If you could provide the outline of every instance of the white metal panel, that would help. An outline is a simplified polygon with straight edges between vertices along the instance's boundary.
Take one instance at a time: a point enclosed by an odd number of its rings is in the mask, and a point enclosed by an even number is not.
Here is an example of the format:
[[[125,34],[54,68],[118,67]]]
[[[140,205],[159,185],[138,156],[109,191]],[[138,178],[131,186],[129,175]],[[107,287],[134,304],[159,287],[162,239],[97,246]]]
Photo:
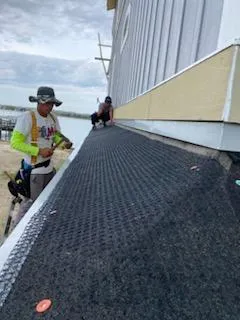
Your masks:
[[[146,3],[145,8],[146,12],[144,24],[146,26],[145,29],[144,33],[143,40],[141,59],[140,58],[141,63],[140,66],[141,66],[138,85],[138,92],[142,92],[143,90],[143,83],[146,76],[146,69],[147,71],[146,65],[147,53],[147,49],[149,45],[149,41],[150,37],[151,37],[149,33],[151,22],[152,15],[153,11],[153,5],[154,1],[150,0],[150,2],[149,0],[144,3]]]
[[[120,80],[121,82],[119,88],[116,90],[119,90],[119,102],[121,105],[125,101],[127,93],[127,84],[129,76],[129,71],[128,64],[129,66],[128,55],[130,45],[131,41],[127,41],[130,36],[130,25],[131,7],[130,2],[125,8],[126,11],[124,15],[122,24],[121,29],[121,42],[120,55],[121,61]],[[127,79],[124,82],[123,79]]]
[[[149,77],[150,71],[149,73],[151,62],[151,58],[153,53],[154,43],[153,44],[154,38],[154,33],[156,21],[155,17],[157,13],[158,0],[152,0],[151,12],[150,16],[149,27],[149,31],[148,35],[146,52],[144,66],[144,71],[143,76],[144,76],[141,92],[143,92],[149,89]]]
[[[111,63],[110,72],[110,79],[108,88],[113,90],[109,92],[112,97],[115,104],[118,105],[125,101],[126,101],[126,92],[124,92],[124,86],[125,82],[123,80],[126,76],[127,65],[125,67],[126,53],[124,48],[125,55],[121,55],[121,48],[123,40],[123,27],[125,19],[128,6],[130,1],[128,0],[119,0],[116,10],[120,10],[117,14],[118,27],[116,32],[113,38],[112,55],[112,60],[114,56],[114,67]],[[130,46],[128,42],[126,42],[126,46]],[[114,25],[113,28],[114,30]]]
[[[179,51],[179,58],[177,64],[177,71],[181,71],[180,70],[185,68],[189,65],[194,62],[192,59],[192,52],[193,48],[195,48],[197,40],[195,37],[195,30],[196,20],[199,24],[198,13],[199,15],[199,4],[201,4],[203,0],[186,0],[185,4],[184,17],[182,28],[182,34],[180,46]]]
[[[153,19],[155,19],[155,24],[153,40],[152,53],[148,53],[152,55],[151,56],[150,70],[148,71],[149,77],[148,87],[151,88],[157,83],[155,82],[157,65],[159,57],[159,49],[161,41],[161,37],[162,29],[163,19],[165,4],[165,0],[161,0],[163,1],[158,1],[156,15],[153,16]]]
[[[200,38],[203,21],[205,6],[205,0],[201,0],[197,3],[197,7],[195,25],[193,31],[193,36],[194,42],[193,40],[191,52],[190,62],[193,63],[197,60],[197,58],[200,42]]]
[[[161,35],[161,40],[159,48],[159,52],[157,68],[157,72],[156,76],[155,83],[157,83],[161,82],[164,78],[164,74],[167,55],[168,49],[168,43],[171,29],[171,25],[173,8],[173,0],[167,0],[166,3],[163,18],[163,23]]]
[[[170,31],[168,47],[167,56],[165,67],[164,78],[167,78],[171,76],[176,73],[176,66],[178,58],[180,41],[181,41],[181,37],[183,18],[184,11],[185,5],[185,0],[180,0],[178,1],[174,1],[173,6],[173,12],[172,16],[171,29]]]
[[[239,138],[240,134],[239,125],[235,124],[226,124],[225,122],[221,143],[221,150],[233,151],[238,152],[240,151],[240,140]]]
[[[132,74],[130,86],[131,89],[130,94],[130,98],[134,98],[135,96],[135,90],[137,75],[138,66],[137,65],[139,51],[139,47],[141,32],[140,32],[142,24],[143,9],[142,2],[143,1],[139,0],[137,6],[132,5],[133,11],[135,8],[134,14],[137,18],[137,22],[134,27],[133,31],[135,35],[134,40],[135,40],[131,45],[132,50],[131,54],[129,51],[129,60],[132,65],[131,66]],[[135,3],[136,5],[136,0]]]
[[[203,19],[201,27],[201,31],[199,39],[198,51],[197,53],[196,60],[200,59],[213,51],[217,48],[218,37],[219,33],[223,6],[223,0],[214,0],[208,1],[204,0],[204,10]]]
[[[220,31],[218,39],[218,48],[220,49],[230,43],[234,42],[235,39],[239,39],[240,37],[240,17],[239,19],[240,11],[240,1],[238,0],[224,0],[222,16],[221,22]]]
[[[139,34],[138,42],[135,44],[137,49],[136,59],[135,64],[135,78],[133,84],[133,97],[135,97],[139,94],[138,89],[138,83],[140,72],[142,60],[141,62],[141,56],[143,43],[144,31],[146,27],[145,23],[146,9],[146,2],[143,0],[139,0],[141,9],[140,20],[140,26],[138,31],[137,31]]]
[[[134,70],[137,51],[137,47],[132,44],[136,44],[138,35],[139,35],[137,31],[139,27],[140,23],[140,18],[139,13],[141,2],[134,0],[131,5],[130,22],[130,27],[129,42],[131,42],[129,45],[128,54],[129,60],[127,63],[127,67],[129,71],[128,79],[125,79],[127,87],[126,94],[126,100],[124,101],[130,100],[133,96],[133,87],[135,79],[135,68]]]
[[[220,25],[223,2],[223,0],[118,0],[117,10],[122,11],[117,14],[115,21],[118,25],[117,32],[113,39],[113,56],[115,56],[115,70],[113,73],[113,66],[110,67],[110,82],[111,94],[117,105],[123,104],[137,96],[190,65],[199,59],[209,54],[216,49]],[[121,50],[124,21],[129,3],[131,3],[131,11],[129,23],[129,34],[123,50]]]
[[[111,80],[115,78],[114,76],[116,68],[115,70],[115,54],[112,58],[112,62],[111,66],[112,70],[111,76]],[[113,83],[113,81],[110,81],[109,84],[109,88],[108,90],[111,94],[111,96],[114,90]]]

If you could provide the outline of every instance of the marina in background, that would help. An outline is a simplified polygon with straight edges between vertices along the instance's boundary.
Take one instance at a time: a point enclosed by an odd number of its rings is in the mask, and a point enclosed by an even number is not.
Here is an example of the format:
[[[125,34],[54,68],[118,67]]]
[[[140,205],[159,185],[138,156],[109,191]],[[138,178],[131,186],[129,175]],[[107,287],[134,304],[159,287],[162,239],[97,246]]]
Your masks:
[[[74,118],[89,119],[90,115],[89,114],[85,114],[81,113],[71,112],[59,110],[58,110],[54,112],[59,116],[69,117]],[[0,110],[4,110],[4,111],[9,113],[14,112],[21,112],[29,110],[31,110],[31,108],[22,107],[18,106],[6,105],[1,105],[0,103]]]

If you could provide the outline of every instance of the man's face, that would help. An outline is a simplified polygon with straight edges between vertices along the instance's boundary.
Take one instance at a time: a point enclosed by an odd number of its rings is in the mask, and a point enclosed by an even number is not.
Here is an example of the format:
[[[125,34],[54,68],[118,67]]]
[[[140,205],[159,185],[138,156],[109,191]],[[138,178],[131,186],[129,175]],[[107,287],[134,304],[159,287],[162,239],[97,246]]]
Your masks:
[[[38,106],[38,110],[39,112],[42,116],[46,116],[52,111],[54,104],[52,102],[48,102],[44,103],[40,103]]]

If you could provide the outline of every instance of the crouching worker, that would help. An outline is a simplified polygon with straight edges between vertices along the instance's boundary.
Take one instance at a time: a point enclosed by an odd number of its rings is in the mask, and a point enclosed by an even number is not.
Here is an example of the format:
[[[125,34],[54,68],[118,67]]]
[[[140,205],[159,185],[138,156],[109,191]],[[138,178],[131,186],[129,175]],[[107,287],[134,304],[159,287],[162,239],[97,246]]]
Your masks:
[[[99,104],[99,110],[91,115],[91,120],[94,130],[96,127],[96,123],[100,122],[98,121],[101,120],[102,120],[104,127],[106,126],[106,121],[107,123],[110,119],[111,126],[113,123],[113,110],[112,101],[111,97],[107,96],[105,99],[105,102]]]
[[[65,148],[71,148],[72,144],[69,140],[60,133],[60,127],[57,117],[51,113],[54,106],[58,107],[63,103],[55,98],[55,94],[53,89],[49,87],[40,87],[37,92],[37,97],[30,96],[28,101],[37,103],[37,109],[33,111],[26,111],[18,118],[11,139],[11,147],[25,154],[24,158],[21,163],[21,167],[15,179],[16,182],[18,178],[24,183],[18,185],[23,188],[17,190],[27,199],[31,199],[28,203],[32,204],[51,180],[56,173],[51,160],[55,147],[61,143],[63,143]],[[21,207],[14,224],[16,225],[20,219],[25,213],[30,206],[29,204],[22,212]]]

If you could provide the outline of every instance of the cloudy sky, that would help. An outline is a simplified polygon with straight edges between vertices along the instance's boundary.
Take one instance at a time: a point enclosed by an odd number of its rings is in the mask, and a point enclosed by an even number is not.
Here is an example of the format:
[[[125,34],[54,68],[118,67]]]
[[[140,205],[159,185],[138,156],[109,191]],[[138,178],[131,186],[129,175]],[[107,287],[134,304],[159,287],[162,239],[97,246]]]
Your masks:
[[[102,42],[106,44],[111,44],[111,28],[114,11],[106,11],[106,0],[0,0],[0,104],[5,104],[21,106],[30,106],[28,95],[35,95],[38,86],[47,85],[54,87],[57,98],[64,100],[61,110],[69,110],[77,112],[90,113],[96,109],[96,100],[98,96],[102,100],[107,93],[107,86],[106,79],[101,62],[93,59],[99,55],[98,38],[96,34],[100,33]],[[110,58],[110,48],[103,48],[105,58]]]

